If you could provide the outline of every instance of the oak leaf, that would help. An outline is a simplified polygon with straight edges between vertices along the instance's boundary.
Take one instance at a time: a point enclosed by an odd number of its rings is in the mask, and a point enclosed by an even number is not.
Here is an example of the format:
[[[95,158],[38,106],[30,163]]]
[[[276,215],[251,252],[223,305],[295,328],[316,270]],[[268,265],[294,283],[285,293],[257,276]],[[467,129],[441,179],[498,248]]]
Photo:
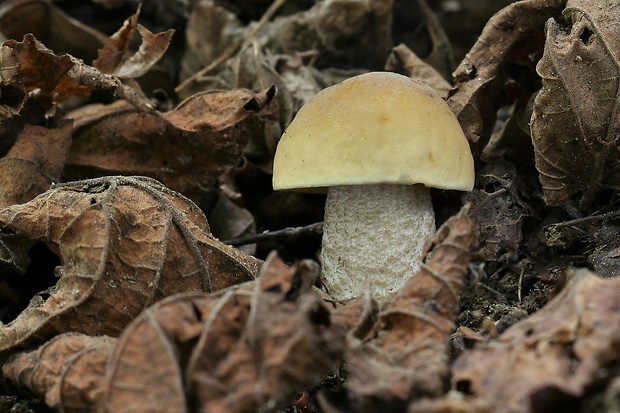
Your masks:
[[[59,256],[62,265],[56,268],[57,284],[33,298],[30,304],[15,320],[5,325],[0,324],[0,356],[5,356],[15,350],[69,331],[97,334],[116,335],[146,307],[167,296],[184,291],[213,291],[254,278],[260,266],[260,261],[218,241],[210,235],[208,223],[200,210],[190,200],[149,178],[135,177],[107,177],[58,185],[25,204],[11,206],[0,211],[0,230],[8,240],[14,237],[43,242]]]

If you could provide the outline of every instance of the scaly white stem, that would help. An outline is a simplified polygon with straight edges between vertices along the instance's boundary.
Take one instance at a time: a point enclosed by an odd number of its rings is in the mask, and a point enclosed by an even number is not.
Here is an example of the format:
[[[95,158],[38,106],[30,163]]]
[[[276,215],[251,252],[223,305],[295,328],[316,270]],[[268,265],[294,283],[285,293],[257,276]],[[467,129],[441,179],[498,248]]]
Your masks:
[[[435,223],[429,188],[422,185],[400,185],[379,184],[375,185],[341,186],[329,187],[325,210],[321,256],[323,281],[331,294],[337,299],[347,299],[355,297],[362,293],[367,278],[370,282],[373,295],[378,302],[382,303],[395,294],[408,278],[416,273],[420,267],[423,248],[426,241],[435,231]]]

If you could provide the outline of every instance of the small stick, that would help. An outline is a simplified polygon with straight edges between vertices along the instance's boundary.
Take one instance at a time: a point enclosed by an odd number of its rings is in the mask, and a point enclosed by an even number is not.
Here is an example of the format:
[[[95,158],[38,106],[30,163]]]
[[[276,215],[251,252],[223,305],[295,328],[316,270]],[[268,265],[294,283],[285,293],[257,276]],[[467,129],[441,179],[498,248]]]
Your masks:
[[[320,222],[301,227],[290,227],[279,230],[266,232],[259,234],[243,236],[224,241],[224,243],[235,247],[250,244],[271,241],[291,242],[299,238],[311,235],[322,235],[323,223]]]
[[[257,23],[248,33],[244,41],[230,46],[215,60],[205,67],[192,75],[179,84],[175,89],[177,93],[189,86],[194,81],[199,77],[204,75],[214,69],[222,63],[227,60],[240,50],[250,43],[257,33],[273,16],[276,12],[287,0],[276,0],[269,7]]]

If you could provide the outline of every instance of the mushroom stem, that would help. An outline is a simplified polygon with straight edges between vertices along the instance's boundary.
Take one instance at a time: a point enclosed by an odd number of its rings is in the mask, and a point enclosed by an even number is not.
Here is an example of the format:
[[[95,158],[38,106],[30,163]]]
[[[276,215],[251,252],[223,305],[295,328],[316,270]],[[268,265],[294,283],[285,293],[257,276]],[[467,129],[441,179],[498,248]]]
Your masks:
[[[370,282],[372,293],[377,301],[382,303],[395,294],[408,278],[416,273],[420,267],[423,248],[426,241],[435,231],[435,222],[429,189],[423,185],[374,184],[376,185],[342,186],[329,187],[325,209],[321,256],[323,281],[331,294],[337,299],[349,299],[361,294],[367,278]]]

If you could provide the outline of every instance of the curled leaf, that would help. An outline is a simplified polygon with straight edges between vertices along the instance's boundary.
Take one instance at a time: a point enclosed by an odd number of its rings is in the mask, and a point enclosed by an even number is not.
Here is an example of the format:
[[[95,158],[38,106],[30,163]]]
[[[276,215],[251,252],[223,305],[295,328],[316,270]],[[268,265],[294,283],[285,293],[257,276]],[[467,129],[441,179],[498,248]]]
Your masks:
[[[255,278],[261,262],[219,242],[210,235],[204,215],[191,201],[148,178],[130,177],[109,177],[59,185],[25,204],[12,206],[0,211],[0,230],[31,241],[42,241],[60,257],[62,265],[55,270],[58,280],[54,286],[34,297],[28,307],[11,323],[0,326],[0,357],[34,341],[42,341],[62,332],[73,331],[94,334],[116,335],[146,307],[167,296],[184,291],[212,291]]]
[[[244,88],[231,91],[210,91],[197,94],[180,103],[174,110],[164,113],[155,111],[143,112],[120,102],[106,107],[101,105],[87,106],[67,115],[75,120],[76,131],[73,137],[73,143],[67,162],[65,177],[69,179],[80,179],[104,175],[144,175],[157,179],[169,188],[188,194],[213,185],[221,174],[238,164],[249,137],[239,129],[239,123],[253,114],[271,110],[274,104],[275,88],[270,88],[258,95]]]
[[[602,279],[587,270],[576,270],[566,288],[543,308],[533,315],[511,327],[497,339],[465,352],[457,360],[453,368],[453,383],[489,407],[488,411],[530,412],[548,410],[550,406],[558,406],[567,400],[581,395],[597,381],[601,370],[618,359],[620,346],[620,330],[614,327],[620,324],[620,277]]]
[[[36,351],[16,354],[3,365],[3,373],[10,379],[19,385],[26,387],[44,398],[46,404],[52,408],[59,409],[66,413],[76,412],[96,411],[96,406],[93,402],[100,398],[103,386],[106,362],[117,342],[116,338],[108,337],[92,337],[87,335],[75,333],[66,333],[55,337],[40,347]]]
[[[459,294],[468,265],[470,252],[477,239],[473,223],[465,209],[445,223],[426,247],[433,247],[430,259],[415,275],[411,277],[394,298],[384,305],[372,327],[366,331],[358,327],[348,335],[345,357],[349,377],[346,384],[353,402],[363,411],[371,411],[388,407],[395,411],[403,409],[413,396],[436,396],[442,393],[449,371],[449,337],[454,328],[454,318],[458,310]]]
[[[41,94],[57,102],[62,101],[70,97],[89,97],[91,92],[98,89],[111,91],[118,97],[124,98],[137,107],[144,109],[150,109],[151,105],[138,96],[135,90],[125,85],[116,77],[103,74],[94,68],[67,54],[58,56],[34,38],[33,34],[26,34],[21,42],[14,40],[7,40],[0,47],[0,86],[4,88],[10,87],[30,92],[38,88]]]
[[[292,400],[294,394],[305,386],[310,385],[333,367],[341,342],[330,323],[329,310],[310,289],[318,269],[302,262],[295,268],[289,268],[273,255],[266,262],[259,278],[255,281],[210,295],[181,295],[163,301],[149,309],[124,332],[110,361],[105,401],[110,410],[118,412],[149,411],[156,407],[167,406],[166,411],[175,411],[189,404],[202,411],[233,412],[254,412],[269,403],[274,407],[284,400]],[[162,392],[152,393],[152,386],[161,388]]]
[[[100,70],[104,73],[116,76],[123,79],[140,77],[149,71],[153,65],[159,61],[168,48],[174,30],[168,30],[165,32],[154,34],[143,26],[137,23],[140,12],[139,6],[137,12],[125,21],[124,26],[111,36],[111,43],[103,47],[99,52],[98,58],[93,62],[93,66]],[[139,48],[135,53],[131,53],[130,48],[136,29],[142,38],[142,43]]]
[[[473,146],[474,152],[480,152],[486,145],[494,126],[497,110],[510,102],[506,102],[506,97],[509,63],[520,63],[511,67],[534,65],[538,55],[537,51],[542,48],[542,39],[538,40],[539,34],[542,34],[545,22],[551,17],[559,15],[564,7],[566,0],[523,0],[511,4],[500,11],[489,20],[478,40],[453,74],[457,83],[447,102],[457,116],[469,141]],[[523,60],[520,56],[527,56]]]
[[[410,49],[405,44],[401,44],[392,48],[392,52],[386,64],[386,70],[398,72],[420,81],[432,87],[443,99],[447,96],[451,86],[434,67],[430,65],[420,58]]]
[[[48,189],[59,180],[70,145],[72,128],[71,122],[65,122],[60,128],[46,128],[41,126],[25,125],[17,140],[7,155],[0,160],[0,209],[15,204],[26,202]]]
[[[604,188],[620,189],[620,157],[618,149],[618,141],[620,120],[618,108],[620,44],[617,40],[620,35],[617,11],[617,1],[594,2],[570,0],[564,12],[564,21],[548,20],[546,28],[546,40],[544,54],[537,67],[537,71],[543,79],[543,87],[536,97],[531,122],[532,140],[534,144],[536,164],[546,203],[551,206],[557,206],[571,199],[577,200],[581,209],[587,209],[597,193]]]
[[[110,43],[108,37],[101,32],[73,18],[67,14],[55,3],[44,0],[7,0],[2,2],[2,7],[0,11],[0,31],[7,39],[21,39],[24,35],[31,33],[40,41],[57,54],[69,53],[73,56],[86,62],[90,62],[97,56],[96,51],[103,45]]]
[[[99,340],[100,338],[77,339],[74,335],[59,336],[35,352],[14,356],[2,369],[9,378],[30,388],[50,401],[61,400],[61,404],[49,405],[69,411],[96,412],[100,411],[141,413],[160,411],[173,413],[190,411],[235,412],[255,412],[264,409],[272,410],[291,400],[301,389],[312,385],[335,366],[342,343],[342,337],[337,326],[331,323],[330,310],[311,287],[318,270],[315,265],[305,261],[290,269],[273,254],[267,261],[258,279],[211,294],[187,293],[167,298],[147,309],[114,341],[114,350],[104,347],[88,354],[73,341]],[[65,372],[77,369],[73,361],[83,356],[93,360],[90,365],[99,376],[84,371],[85,382],[91,384],[80,392],[64,384],[68,376]]]

